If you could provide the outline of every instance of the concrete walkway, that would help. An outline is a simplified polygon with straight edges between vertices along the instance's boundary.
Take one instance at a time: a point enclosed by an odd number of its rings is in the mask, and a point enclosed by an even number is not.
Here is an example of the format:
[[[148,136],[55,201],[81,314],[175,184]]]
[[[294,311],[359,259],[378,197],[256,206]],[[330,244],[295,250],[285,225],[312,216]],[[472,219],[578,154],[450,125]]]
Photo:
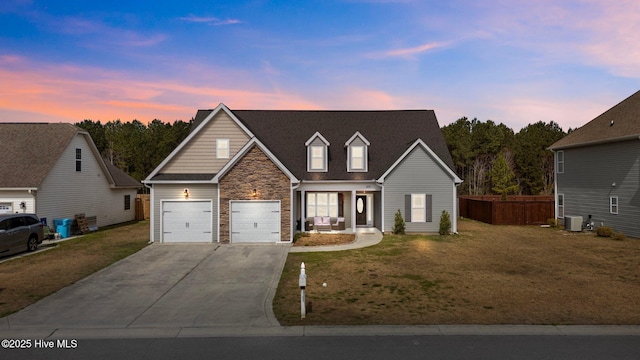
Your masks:
[[[339,251],[356,249],[376,245],[383,239],[383,235],[377,228],[367,228],[363,229],[359,229],[355,234],[355,238],[352,243],[339,245],[315,246],[292,246],[289,252],[318,252]]]

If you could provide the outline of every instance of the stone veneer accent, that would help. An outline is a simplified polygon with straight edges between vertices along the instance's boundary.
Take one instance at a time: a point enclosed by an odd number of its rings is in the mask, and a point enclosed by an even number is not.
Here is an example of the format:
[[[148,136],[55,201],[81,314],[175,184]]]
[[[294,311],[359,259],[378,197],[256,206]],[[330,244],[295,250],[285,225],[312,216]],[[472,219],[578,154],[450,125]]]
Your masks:
[[[220,217],[220,243],[230,243],[230,216],[229,212],[230,200],[281,200],[281,241],[289,241],[291,236],[291,203],[290,194],[291,186],[290,179],[275,165],[259,147],[254,145],[219,181],[220,195]],[[257,189],[257,197],[252,197],[253,189]]]

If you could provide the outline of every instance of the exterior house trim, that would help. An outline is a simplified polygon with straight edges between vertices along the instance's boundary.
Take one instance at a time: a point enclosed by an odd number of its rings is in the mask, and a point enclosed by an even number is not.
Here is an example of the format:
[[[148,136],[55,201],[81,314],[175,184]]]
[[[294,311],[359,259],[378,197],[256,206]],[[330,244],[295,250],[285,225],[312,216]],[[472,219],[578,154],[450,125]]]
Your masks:
[[[209,121],[217,115],[220,111],[224,111],[250,138],[254,137],[253,133],[221,102],[203,121],[199,123],[195,130],[190,133],[158,166],[151,173],[144,182],[147,183],[160,183],[150,180],[155,176],[192,140],[206,125]],[[176,183],[176,181],[171,181],[167,183]]]
[[[455,184],[459,184],[463,182],[438,156],[420,139],[417,139],[387,170],[378,180],[379,183],[382,183],[389,174],[412,152],[415,147],[420,146],[434,159],[435,159],[439,166],[444,169],[447,174],[454,180]]]

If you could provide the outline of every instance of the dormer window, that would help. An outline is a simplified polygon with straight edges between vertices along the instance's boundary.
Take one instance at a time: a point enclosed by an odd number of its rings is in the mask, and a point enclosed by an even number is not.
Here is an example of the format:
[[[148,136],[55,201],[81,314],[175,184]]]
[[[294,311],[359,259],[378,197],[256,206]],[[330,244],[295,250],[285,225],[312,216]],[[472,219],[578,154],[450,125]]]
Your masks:
[[[324,172],[328,171],[328,149],[329,143],[318,131],[304,144],[307,148],[307,171],[312,172]]]
[[[368,171],[368,147],[370,144],[368,140],[358,132],[357,132],[345,143],[345,147],[347,147],[347,172],[364,172]]]

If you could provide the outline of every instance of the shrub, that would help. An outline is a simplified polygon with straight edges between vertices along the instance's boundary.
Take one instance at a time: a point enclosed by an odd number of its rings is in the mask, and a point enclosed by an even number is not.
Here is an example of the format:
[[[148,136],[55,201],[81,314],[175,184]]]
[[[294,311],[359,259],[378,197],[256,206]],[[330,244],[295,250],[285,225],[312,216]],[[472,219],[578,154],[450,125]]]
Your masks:
[[[552,228],[557,228],[558,226],[558,220],[554,218],[550,218],[549,220],[548,218],[548,225]]]
[[[449,213],[443,209],[440,220],[439,233],[441,235],[449,235],[450,233],[451,225],[451,221]]]
[[[621,241],[626,239],[626,236],[621,232],[615,232],[614,234],[613,232],[612,238],[615,240]]]
[[[597,228],[596,232],[597,236],[604,237],[611,237],[613,234],[614,233],[612,228],[607,226],[602,226],[598,228]]]
[[[405,234],[405,222],[402,216],[400,209],[398,209],[395,215],[395,219],[394,226],[392,230],[394,234],[398,234],[402,235]]]

